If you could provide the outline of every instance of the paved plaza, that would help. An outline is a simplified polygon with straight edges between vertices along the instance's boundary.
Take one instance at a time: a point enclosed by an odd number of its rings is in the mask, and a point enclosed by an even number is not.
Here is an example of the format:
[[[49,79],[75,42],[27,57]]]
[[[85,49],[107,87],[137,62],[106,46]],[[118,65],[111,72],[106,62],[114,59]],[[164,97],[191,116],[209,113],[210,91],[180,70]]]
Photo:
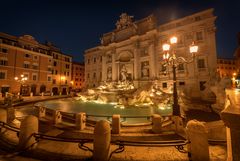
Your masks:
[[[88,160],[92,157],[92,153],[88,151],[84,151],[78,147],[77,143],[58,142],[54,141],[40,140],[36,147],[35,147],[34,151],[20,153],[15,153],[13,149],[16,148],[18,137],[15,132],[11,131],[6,131],[1,138],[1,142],[0,161],[17,161],[58,160]],[[164,161],[181,160],[189,160],[187,153],[182,153],[178,151],[175,147],[152,147],[126,146],[124,151],[121,153],[116,153],[112,154],[111,161],[155,161],[160,160]],[[88,127],[80,132],[78,131],[74,131],[64,130],[65,125],[53,126],[47,122],[41,120],[39,132],[40,131],[47,135],[54,136],[66,137],[75,138],[80,138],[93,139],[93,127]],[[133,141],[134,140],[138,140],[145,141],[150,139],[157,140],[163,140],[162,136],[158,134],[154,134],[150,132],[151,128],[150,126],[146,126],[142,127],[122,127],[120,135],[114,134],[112,136],[112,140],[124,139]],[[222,161],[226,160],[226,145],[209,145],[210,156],[210,160],[215,161]],[[29,104],[17,107],[16,112],[16,117],[20,114],[26,114],[33,109],[33,103],[42,100],[47,100],[51,98],[47,96],[45,97],[27,97],[23,100]],[[233,100],[234,104],[239,105],[240,95],[240,90],[227,90]],[[115,150],[118,147],[115,145],[111,145],[111,151]],[[15,126],[19,126],[19,121],[14,120],[13,124],[15,124]],[[86,144],[89,148],[93,148],[91,143]],[[187,150],[186,145],[183,149]]]

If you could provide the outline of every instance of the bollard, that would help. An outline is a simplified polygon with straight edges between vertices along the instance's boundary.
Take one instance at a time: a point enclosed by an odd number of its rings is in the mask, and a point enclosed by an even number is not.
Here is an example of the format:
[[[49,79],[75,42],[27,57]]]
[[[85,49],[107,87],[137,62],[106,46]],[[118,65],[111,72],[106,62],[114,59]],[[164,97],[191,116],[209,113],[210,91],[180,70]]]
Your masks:
[[[208,137],[207,130],[203,122],[200,122],[196,120],[191,120],[187,123],[187,127],[186,129],[187,135],[190,141],[190,147],[189,145],[191,156],[191,160],[196,161],[209,161],[209,150]]]
[[[51,96],[54,96],[53,92],[51,92]]]
[[[53,124],[57,124],[62,122],[62,116],[60,112],[61,111],[56,111],[58,110],[54,111],[53,116]]]
[[[93,153],[93,161],[108,161],[110,152],[111,133],[110,126],[109,122],[105,120],[102,120],[98,121],[95,127],[94,132],[94,143],[93,148],[94,146]]]
[[[33,92],[31,92],[30,95],[30,97],[33,97]]]
[[[184,131],[183,122],[182,118],[178,116],[172,116],[172,119],[174,123],[174,129],[176,133],[182,133]]]
[[[1,109],[0,107],[0,120],[1,122],[6,123],[7,121],[7,111],[5,109]],[[4,128],[0,128],[0,132],[3,132],[5,129]]]
[[[86,113],[77,113],[76,116],[76,126],[77,130],[83,130],[86,126]]]
[[[38,106],[38,118],[40,118],[45,117],[46,113],[46,108],[43,106]]]
[[[120,120],[120,115],[115,115],[117,114],[113,115],[112,116],[112,134],[120,134],[121,129]]]
[[[161,116],[157,114],[153,114],[152,117],[152,123],[153,123],[152,127],[152,131],[155,133],[161,133],[162,129],[162,117]]]
[[[44,96],[44,92],[42,92],[41,94],[42,98]]]
[[[29,148],[34,148],[34,147],[30,147],[36,142],[36,141],[33,135],[34,133],[38,133],[38,118],[34,116],[30,115],[29,115],[21,122],[20,129],[19,138],[19,142],[18,146],[19,150],[25,150]]]

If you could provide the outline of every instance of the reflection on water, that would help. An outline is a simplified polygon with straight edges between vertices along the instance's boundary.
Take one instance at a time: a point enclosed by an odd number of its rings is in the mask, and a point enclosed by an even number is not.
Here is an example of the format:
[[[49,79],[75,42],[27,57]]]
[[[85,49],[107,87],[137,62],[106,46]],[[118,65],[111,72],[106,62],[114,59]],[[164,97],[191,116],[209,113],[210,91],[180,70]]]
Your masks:
[[[119,114],[122,116],[144,116],[148,115],[149,116],[153,114],[159,114],[163,116],[168,115],[172,113],[172,109],[171,106],[167,105],[166,106],[156,107],[149,105],[129,106],[125,107],[121,105],[117,105],[113,103],[100,103],[89,101],[91,102],[84,102],[80,101],[70,98],[66,99],[56,100],[54,100],[38,103],[48,108],[58,110],[65,112],[73,113],[84,112],[88,115],[104,115],[111,116],[114,114]]]

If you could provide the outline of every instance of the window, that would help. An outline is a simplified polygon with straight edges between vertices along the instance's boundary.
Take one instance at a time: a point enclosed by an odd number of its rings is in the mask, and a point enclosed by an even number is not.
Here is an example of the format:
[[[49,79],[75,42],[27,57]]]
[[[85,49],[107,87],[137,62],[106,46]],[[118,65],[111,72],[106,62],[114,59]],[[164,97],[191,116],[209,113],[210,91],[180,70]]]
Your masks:
[[[178,66],[178,70],[181,71],[185,70],[184,69],[184,65],[183,64],[179,64]]]
[[[57,66],[57,62],[55,60],[54,62],[54,66]]]
[[[34,60],[38,60],[38,56],[35,55],[33,58]]]
[[[96,57],[94,57],[94,63],[96,63]]]
[[[88,64],[90,64],[90,59],[87,60]]]
[[[75,85],[77,86],[79,84],[76,83]]]
[[[196,16],[195,19],[195,21],[197,21],[201,20],[201,17],[200,16]]]
[[[25,68],[29,68],[29,64],[28,63],[24,63],[23,67]]]
[[[70,62],[70,59],[66,57],[65,56],[65,60],[66,62]]]
[[[90,78],[90,74],[88,72],[87,77],[88,78]]]
[[[203,36],[202,32],[196,32],[196,40],[203,40]]]
[[[51,83],[56,84],[56,79],[53,79],[53,82]]]
[[[8,49],[4,48],[1,49],[2,53],[8,53]]]
[[[32,56],[29,54],[25,54],[25,58],[30,58]]]
[[[65,84],[67,84],[67,80],[65,80]]]
[[[167,88],[167,83],[165,82],[163,83],[162,84],[162,88]]]
[[[75,78],[75,81],[78,81],[78,78]]]
[[[96,73],[94,72],[93,74],[93,78],[96,78]]]
[[[185,84],[185,82],[179,82],[179,83],[180,86],[184,86]]]
[[[52,79],[51,76],[48,76],[47,78],[48,82],[51,82]]]
[[[102,56],[100,56],[100,62],[102,62]]]
[[[65,65],[67,70],[68,69],[70,68],[70,65],[68,64]]]
[[[56,71],[55,69],[55,75],[59,74],[58,73],[57,69]]]
[[[37,74],[33,74],[32,76],[32,80],[35,81],[37,81]]]
[[[7,66],[8,64],[8,63],[7,59],[0,59],[0,65]]]
[[[199,69],[206,68],[205,65],[205,60],[203,59],[198,59],[197,64],[197,65]]]
[[[6,72],[0,71],[0,79],[6,79]]]
[[[52,59],[48,59],[48,62],[51,63],[52,61]]]
[[[77,70],[78,70],[78,67],[74,68]]]
[[[67,76],[69,76],[69,72],[67,72]]]
[[[49,67],[46,69],[50,72],[52,72],[52,68],[50,67]]]

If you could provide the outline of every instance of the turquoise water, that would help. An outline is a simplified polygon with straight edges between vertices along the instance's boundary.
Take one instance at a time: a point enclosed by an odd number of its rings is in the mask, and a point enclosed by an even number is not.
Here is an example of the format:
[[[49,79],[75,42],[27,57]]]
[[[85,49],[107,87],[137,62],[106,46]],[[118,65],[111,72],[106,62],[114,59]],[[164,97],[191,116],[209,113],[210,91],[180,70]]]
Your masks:
[[[150,116],[153,114],[159,114],[163,116],[168,115],[172,113],[172,107],[160,108],[148,105],[144,106],[132,106],[126,107],[123,109],[119,107],[121,106],[116,106],[116,104],[107,103],[101,104],[93,102],[83,102],[79,100],[76,100],[72,98],[66,98],[68,99],[64,99],[47,101],[39,103],[50,109],[59,110],[64,112],[75,113],[84,112],[88,115],[107,116],[111,116],[114,114],[119,114],[123,117],[124,116],[128,117],[139,116]],[[140,118],[137,119],[129,118],[129,120],[140,120]]]

